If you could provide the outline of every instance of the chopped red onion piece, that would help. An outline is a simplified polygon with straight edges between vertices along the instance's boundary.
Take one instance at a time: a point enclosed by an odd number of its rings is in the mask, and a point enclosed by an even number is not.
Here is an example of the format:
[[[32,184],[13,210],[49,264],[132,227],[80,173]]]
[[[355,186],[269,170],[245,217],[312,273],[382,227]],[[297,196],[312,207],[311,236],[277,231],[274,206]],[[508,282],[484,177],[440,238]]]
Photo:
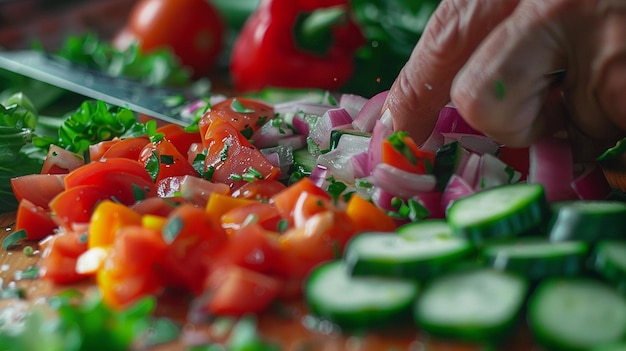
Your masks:
[[[371,177],[372,184],[389,192],[395,196],[403,198],[408,198],[426,192],[434,191],[436,184],[436,177],[431,174],[416,174],[402,170],[384,163],[380,163],[375,166]]]
[[[226,95],[216,94],[210,96],[208,100],[204,99],[199,99],[194,101],[190,103],[181,110],[180,115],[182,117],[185,119],[193,120],[196,114],[200,109],[204,109],[208,105],[212,106],[224,100],[228,97]]]
[[[479,135],[483,134],[470,127],[467,123],[458,112],[457,108],[450,104],[449,104],[440,110],[440,111],[434,130],[435,130],[441,133],[451,133],[468,134]]]
[[[455,201],[460,198],[468,196],[475,193],[474,188],[464,179],[458,175],[454,174],[449,180],[443,192],[441,202],[441,207],[444,212],[446,212],[450,205]]]
[[[364,106],[367,103],[368,99],[362,96],[354,94],[349,94],[345,93],[340,96],[339,103],[339,107],[345,108],[349,113],[354,120],[358,114]]]
[[[431,191],[420,194],[413,198],[429,211],[427,218],[438,218],[442,219],[445,218],[445,212],[442,208],[441,204],[443,195],[441,191]]]
[[[324,186],[327,181],[328,175],[328,168],[325,166],[318,164],[312,169],[309,179],[316,185],[321,188]]]
[[[272,121],[264,124],[255,132],[253,134],[250,139],[256,147],[261,148],[273,147],[279,144],[279,140],[283,138],[288,137],[293,135],[293,130],[287,126],[283,124],[279,126],[275,125]]]
[[[293,148],[288,145],[279,145],[274,147],[268,148],[260,149],[261,152],[272,164],[280,169],[282,177],[288,177],[288,172],[293,162]]]
[[[350,160],[351,165],[353,170],[355,179],[360,178],[364,178],[370,175],[368,162],[369,158],[369,155],[367,151],[356,154]]]
[[[490,154],[485,154],[481,156],[479,168],[479,173],[475,187],[477,190],[486,189],[507,184],[515,183],[519,181],[522,175],[496,157]]]
[[[380,119],[382,112],[382,108],[386,99],[388,94],[388,89],[375,95],[367,101],[357,116],[352,123],[355,129],[364,132],[372,132],[375,125],[376,121]]]
[[[609,196],[612,190],[611,187],[607,181],[602,170],[596,163],[588,167],[577,177],[572,181],[571,186],[574,191],[580,200],[604,200]]]
[[[311,103],[299,101],[291,101],[283,103],[274,104],[274,111],[279,114],[288,113],[297,113],[301,112],[305,114],[321,116],[329,110],[332,109],[337,108],[337,106],[327,104],[323,104]]]
[[[540,139],[529,147],[530,162],[529,167],[529,173],[527,179],[528,183],[535,184],[542,184],[545,189],[547,199],[551,202],[556,201],[572,200],[578,198],[571,186],[573,178],[573,160],[571,148],[567,140],[551,137]]]
[[[436,131],[433,131],[429,137],[420,147],[421,150],[435,152],[444,145],[444,136],[440,133]]]
[[[320,155],[317,160],[317,163],[323,166],[327,167],[328,171],[334,176],[336,180],[342,181],[348,183],[353,183],[355,178],[354,170],[351,161],[352,157],[365,151],[368,147],[370,143],[370,137],[349,134],[342,135],[336,148],[326,153]]]
[[[330,134],[331,130],[341,126],[344,127],[351,124],[352,120],[348,112],[342,108],[337,108],[326,111],[310,129],[309,137],[317,144],[321,151],[330,148]]]
[[[375,125],[373,129],[368,150],[368,154],[369,156],[367,173],[370,174],[375,166],[376,165],[382,162],[382,144],[384,140],[394,133],[392,130],[380,121],[376,121]]]
[[[481,156],[474,153],[470,153],[466,161],[462,164],[460,166],[456,173],[458,175],[462,178],[469,184],[473,187],[476,183],[478,178],[478,174],[480,165]]]
[[[298,133],[302,135],[307,136],[309,135],[309,125],[302,114],[298,113],[297,113],[293,116],[291,124]]]

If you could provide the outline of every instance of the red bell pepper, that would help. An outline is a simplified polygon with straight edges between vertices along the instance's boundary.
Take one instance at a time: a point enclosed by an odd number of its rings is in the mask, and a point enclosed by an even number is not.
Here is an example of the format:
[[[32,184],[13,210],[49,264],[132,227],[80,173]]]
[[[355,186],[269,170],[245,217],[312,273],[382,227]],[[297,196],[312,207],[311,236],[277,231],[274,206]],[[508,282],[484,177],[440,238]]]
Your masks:
[[[266,87],[313,88],[336,90],[349,79],[353,71],[353,61],[355,53],[366,41],[358,25],[350,16],[349,0],[262,0],[258,8],[249,18],[235,42],[231,54],[231,71],[235,88],[241,92],[260,90]]]

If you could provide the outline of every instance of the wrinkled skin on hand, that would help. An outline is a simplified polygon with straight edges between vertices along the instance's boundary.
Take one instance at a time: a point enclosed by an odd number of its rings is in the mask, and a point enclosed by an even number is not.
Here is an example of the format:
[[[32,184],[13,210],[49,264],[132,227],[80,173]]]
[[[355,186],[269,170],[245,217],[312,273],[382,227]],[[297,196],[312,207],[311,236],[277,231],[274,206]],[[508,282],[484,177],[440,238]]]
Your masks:
[[[561,130],[568,130],[574,138],[582,139],[598,148],[609,146],[626,134],[626,0],[443,0],[430,21],[424,34],[391,89],[385,106],[390,109],[395,129],[409,131],[416,141],[422,142],[430,135],[440,108],[451,100],[471,126],[510,146],[526,146],[542,136]],[[555,80],[557,69],[566,71],[561,79]]]

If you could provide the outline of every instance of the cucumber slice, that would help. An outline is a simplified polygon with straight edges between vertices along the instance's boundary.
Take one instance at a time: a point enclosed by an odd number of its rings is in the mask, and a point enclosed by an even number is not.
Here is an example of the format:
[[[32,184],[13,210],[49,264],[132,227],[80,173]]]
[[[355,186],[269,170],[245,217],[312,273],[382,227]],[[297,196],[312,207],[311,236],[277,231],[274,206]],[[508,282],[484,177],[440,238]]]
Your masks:
[[[489,268],[484,268],[465,271],[460,271],[437,278],[424,290],[416,302],[414,312],[416,321],[423,330],[435,336],[473,342],[484,342],[489,343],[501,341],[513,328],[524,302],[528,287],[528,283],[525,279],[510,273]]]
[[[309,151],[307,147],[305,147],[293,151],[293,167],[305,176],[309,176],[315,167],[317,163],[317,156],[312,155]]]
[[[558,208],[549,234],[551,241],[579,240],[591,242],[595,242],[602,239],[619,238],[626,238],[626,204],[618,201],[575,201],[564,205]]]
[[[454,201],[450,207],[447,214],[448,220],[454,231],[469,238],[474,243],[481,244],[490,239],[515,237],[536,230],[545,224],[550,213],[543,186],[537,184],[517,183],[488,189]]]
[[[583,351],[602,345],[623,340],[626,335],[626,299],[609,286],[596,280],[579,278],[558,278],[543,281],[538,287],[529,300],[528,317],[531,330],[537,341],[542,345],[551,350]]]
[[[486,245],[482,251],[482,256],[489,265],[495,268],[511,271],[525,276],[534,281],[555,276],[571,276],[576,275],[585,270],[587,254],[589,249],[587,243],[574,241],[553,243],[546,239],[534,239],[516,240],[510,242]]]
[[[605,240],[598,243],[596,247],[593,262],[594,269],[608,281],[614,285],[619,292],[626,293],[626,241],[620,240]]]
[[[330,136],[330,149],[332,150],[336,148],[339,144],[341,138],[345,135],[349,135],[366,138],[371,138],[371,133],[369,133],[353,130],[336,129],[331,131]]]
[[[345,251],[345,259],[351,273],[356,276],[367,275],[376,275],[414,279],[427,279],[443,271],[452,264],[469,256],[473,251],[473,245],[465,238],[453,235],[451,229],[443,220],[427,221],[412,223],[404,227],[397,233],[364,233],[357,236],[350,242]]]
[[[410,316],[411,307],[418,293],[418,283],[408,280],[378,277],[350,277],[344,261],[339,260],[326,263],[314,269],[305,284],[305,298],[311,312],[316,316],[330,321],[345,329],[357,329],[384,326]]]

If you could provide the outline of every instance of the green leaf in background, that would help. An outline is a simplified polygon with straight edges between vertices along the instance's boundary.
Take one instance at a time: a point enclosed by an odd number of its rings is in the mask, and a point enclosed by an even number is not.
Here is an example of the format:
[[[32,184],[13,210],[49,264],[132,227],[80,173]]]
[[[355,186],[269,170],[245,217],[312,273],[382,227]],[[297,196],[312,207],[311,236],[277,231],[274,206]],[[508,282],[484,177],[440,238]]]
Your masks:
[[[363,30],[368,44],[357,53],[355,71],[350,81],[342,87],[343,91],[362,95],[369,98],[377,93],[389,88],[408,59],[415,45],[421,36],[428,20],[441,0],[351,0],[352,8],[357,21]]]

